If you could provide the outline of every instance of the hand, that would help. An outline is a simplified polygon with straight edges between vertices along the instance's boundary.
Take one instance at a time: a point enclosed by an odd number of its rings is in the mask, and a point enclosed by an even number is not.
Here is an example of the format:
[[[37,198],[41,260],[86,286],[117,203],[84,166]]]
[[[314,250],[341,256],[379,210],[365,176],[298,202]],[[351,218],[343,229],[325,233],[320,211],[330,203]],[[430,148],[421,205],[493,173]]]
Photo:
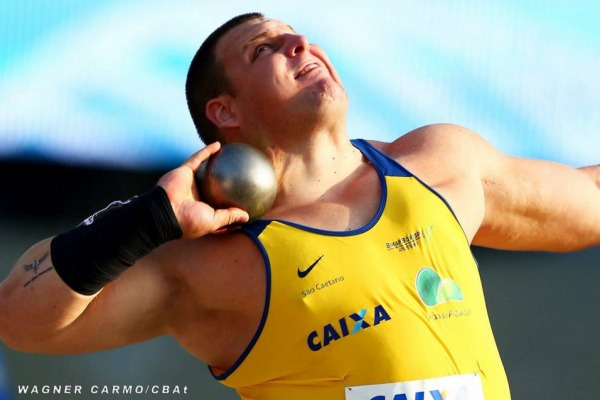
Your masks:
[[[159,179],[158,185],[164,188],[169,198],[175,214],[183,232],[183,238],[196,238],[212,233],[220,233],[237,224],[242,224],[248,221],[249,217],[247,213],[239,208],[215,209],[200,199],[194,180],[195,173],[202,163],[218,152],[221,146],[218,141],[207,146],[194,154],[179,167],[169,172]]]

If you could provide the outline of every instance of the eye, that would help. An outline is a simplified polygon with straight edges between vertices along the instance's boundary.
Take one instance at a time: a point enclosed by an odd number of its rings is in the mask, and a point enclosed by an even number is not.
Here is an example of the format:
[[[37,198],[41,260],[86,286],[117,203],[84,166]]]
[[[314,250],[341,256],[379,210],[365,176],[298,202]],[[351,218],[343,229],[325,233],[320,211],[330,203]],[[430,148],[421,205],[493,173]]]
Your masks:
[[[252,59],[255,60],[261,55],[267,51],[272,49],[272,47],[270,44],[264,43],[259,45],[254,50]]]

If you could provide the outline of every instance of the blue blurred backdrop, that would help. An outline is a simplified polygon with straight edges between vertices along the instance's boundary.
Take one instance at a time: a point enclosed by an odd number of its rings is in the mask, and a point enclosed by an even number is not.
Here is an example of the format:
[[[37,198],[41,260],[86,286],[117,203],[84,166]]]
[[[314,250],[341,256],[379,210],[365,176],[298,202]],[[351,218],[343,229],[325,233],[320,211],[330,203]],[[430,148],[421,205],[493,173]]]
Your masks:
[[[238,1],[216,2],[177,0],[98,0],[91,2],[72,0],[3,0],[0,7],[0,157],[12,159],[40,159],[70,164],[103,165],[138,169],[159,168],[174,165],[201,146],[187,112],[183,88],[188,64],[202,39],[219,24],[235,14],[257,10],[287,22],[327,51],[340,73],[351,99],[349,126],[350,135],[389,140],[421,125],[437,122],[451,122],[464,125],[480,133],[501,150],[513,155],[545,158],[577,166],[598,162],[600,119],[600,2],[590,0],[574,2],[560,1],[388,1],[354,2],[309,0],[294,4],[278,1]]]

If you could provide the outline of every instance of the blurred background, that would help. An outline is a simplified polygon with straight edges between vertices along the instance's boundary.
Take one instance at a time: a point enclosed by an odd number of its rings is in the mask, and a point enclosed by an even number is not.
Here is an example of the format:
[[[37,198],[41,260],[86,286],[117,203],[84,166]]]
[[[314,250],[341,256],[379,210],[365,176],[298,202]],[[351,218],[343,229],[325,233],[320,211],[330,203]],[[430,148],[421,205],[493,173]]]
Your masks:
[[[568,1],[384,1],[358,2],[309,0],[294,4],[279,1],[95,0],[3,0],[0,4],[0,273],[3,279],[20,254],[37,241],[72,226],[114,199],[125,199],[150,188],[159,176],[202,146],[187,112],[183,87],[189,63],[202,40],[219,25],[234,15],[256,10],[286,22],[324,48],[338,70],[350,96],[349,135],[389,141],[419,126],[440,122],[458,123],[476,131],[502,151],[516,156],[543,158],[577,167],[600,162],[600,3],[592,0]],[[597,317],[600,276],[600,248],[571,254],[515,253],[473,248],[479,263],[492,323],[510,381],[514,399],[549,398],[587,399],[600,391],[600,324]],[[235,399],[235,394],[212,380],[206,367],[181,350],[169,337],[92,355],[42,356],[15,352],[0,344],[0,399],[37,397],[17,394],[17,385],[177,385],[188,388],[188,395],[152,395],[156,398]]]

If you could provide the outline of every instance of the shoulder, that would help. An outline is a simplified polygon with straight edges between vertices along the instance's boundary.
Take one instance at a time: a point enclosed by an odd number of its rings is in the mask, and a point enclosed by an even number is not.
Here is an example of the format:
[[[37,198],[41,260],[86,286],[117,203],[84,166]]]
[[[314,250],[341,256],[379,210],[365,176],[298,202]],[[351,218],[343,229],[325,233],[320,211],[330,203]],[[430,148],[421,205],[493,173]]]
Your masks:
[[[452,124],[435,124],[419,128],[405,134],[390,143],[370,142],[394,159],[443,196],[451,206],[469,239],[473,238],[481,225],[485,210],[485,199],[482,181],[498,158],[500,154],[482,137],[468,128]]]
[[[177,240],[161,246],[153,256],[158,259],[164,284],[170,287],[167,306],[163,307],[164,321],[164,331],[171,335],[189,352],[202,361],[210,365],[226,367],[233,364],[245,348],[256,331],[266,303],[266,272],[262,255],[255,244],[243,233],[238,231],[230,233],[208,235],[197,239]]]
[[[160,265],[167,280],[177,285],[179,294],[185,297],[192,296],[197,304],[206,308],[228,309],[232,310],[247,305],[243,301],[246,296],[255,295],[263,290],[264,272],[264,259],[256,244],[245,234],[238,231],[233,233],[208,235],[199,239],[174,241],[163,246],[156,257],[160,257]]]
[[[482,153],[496,152],[492,146],[481,136],[468,128],[459,125],[444,123],[422,126],[421,127],[407,133],[388,143],[378,142],[371,142],[393,158],[409,158],[413,156],[430,155],[443,156],[444,158],[464,156],[475,157]]]
[[[505,156],[499,152],[483,137],[470,129],[459,125],[443,123],[429,125],[418,128],[403,135],[391,142],[384,142],[370,141],[371,144],[398,161],[429,184],[434,186],[440,181],[469,178],[476,180],[479,185],[482,179],[497,170]]]

